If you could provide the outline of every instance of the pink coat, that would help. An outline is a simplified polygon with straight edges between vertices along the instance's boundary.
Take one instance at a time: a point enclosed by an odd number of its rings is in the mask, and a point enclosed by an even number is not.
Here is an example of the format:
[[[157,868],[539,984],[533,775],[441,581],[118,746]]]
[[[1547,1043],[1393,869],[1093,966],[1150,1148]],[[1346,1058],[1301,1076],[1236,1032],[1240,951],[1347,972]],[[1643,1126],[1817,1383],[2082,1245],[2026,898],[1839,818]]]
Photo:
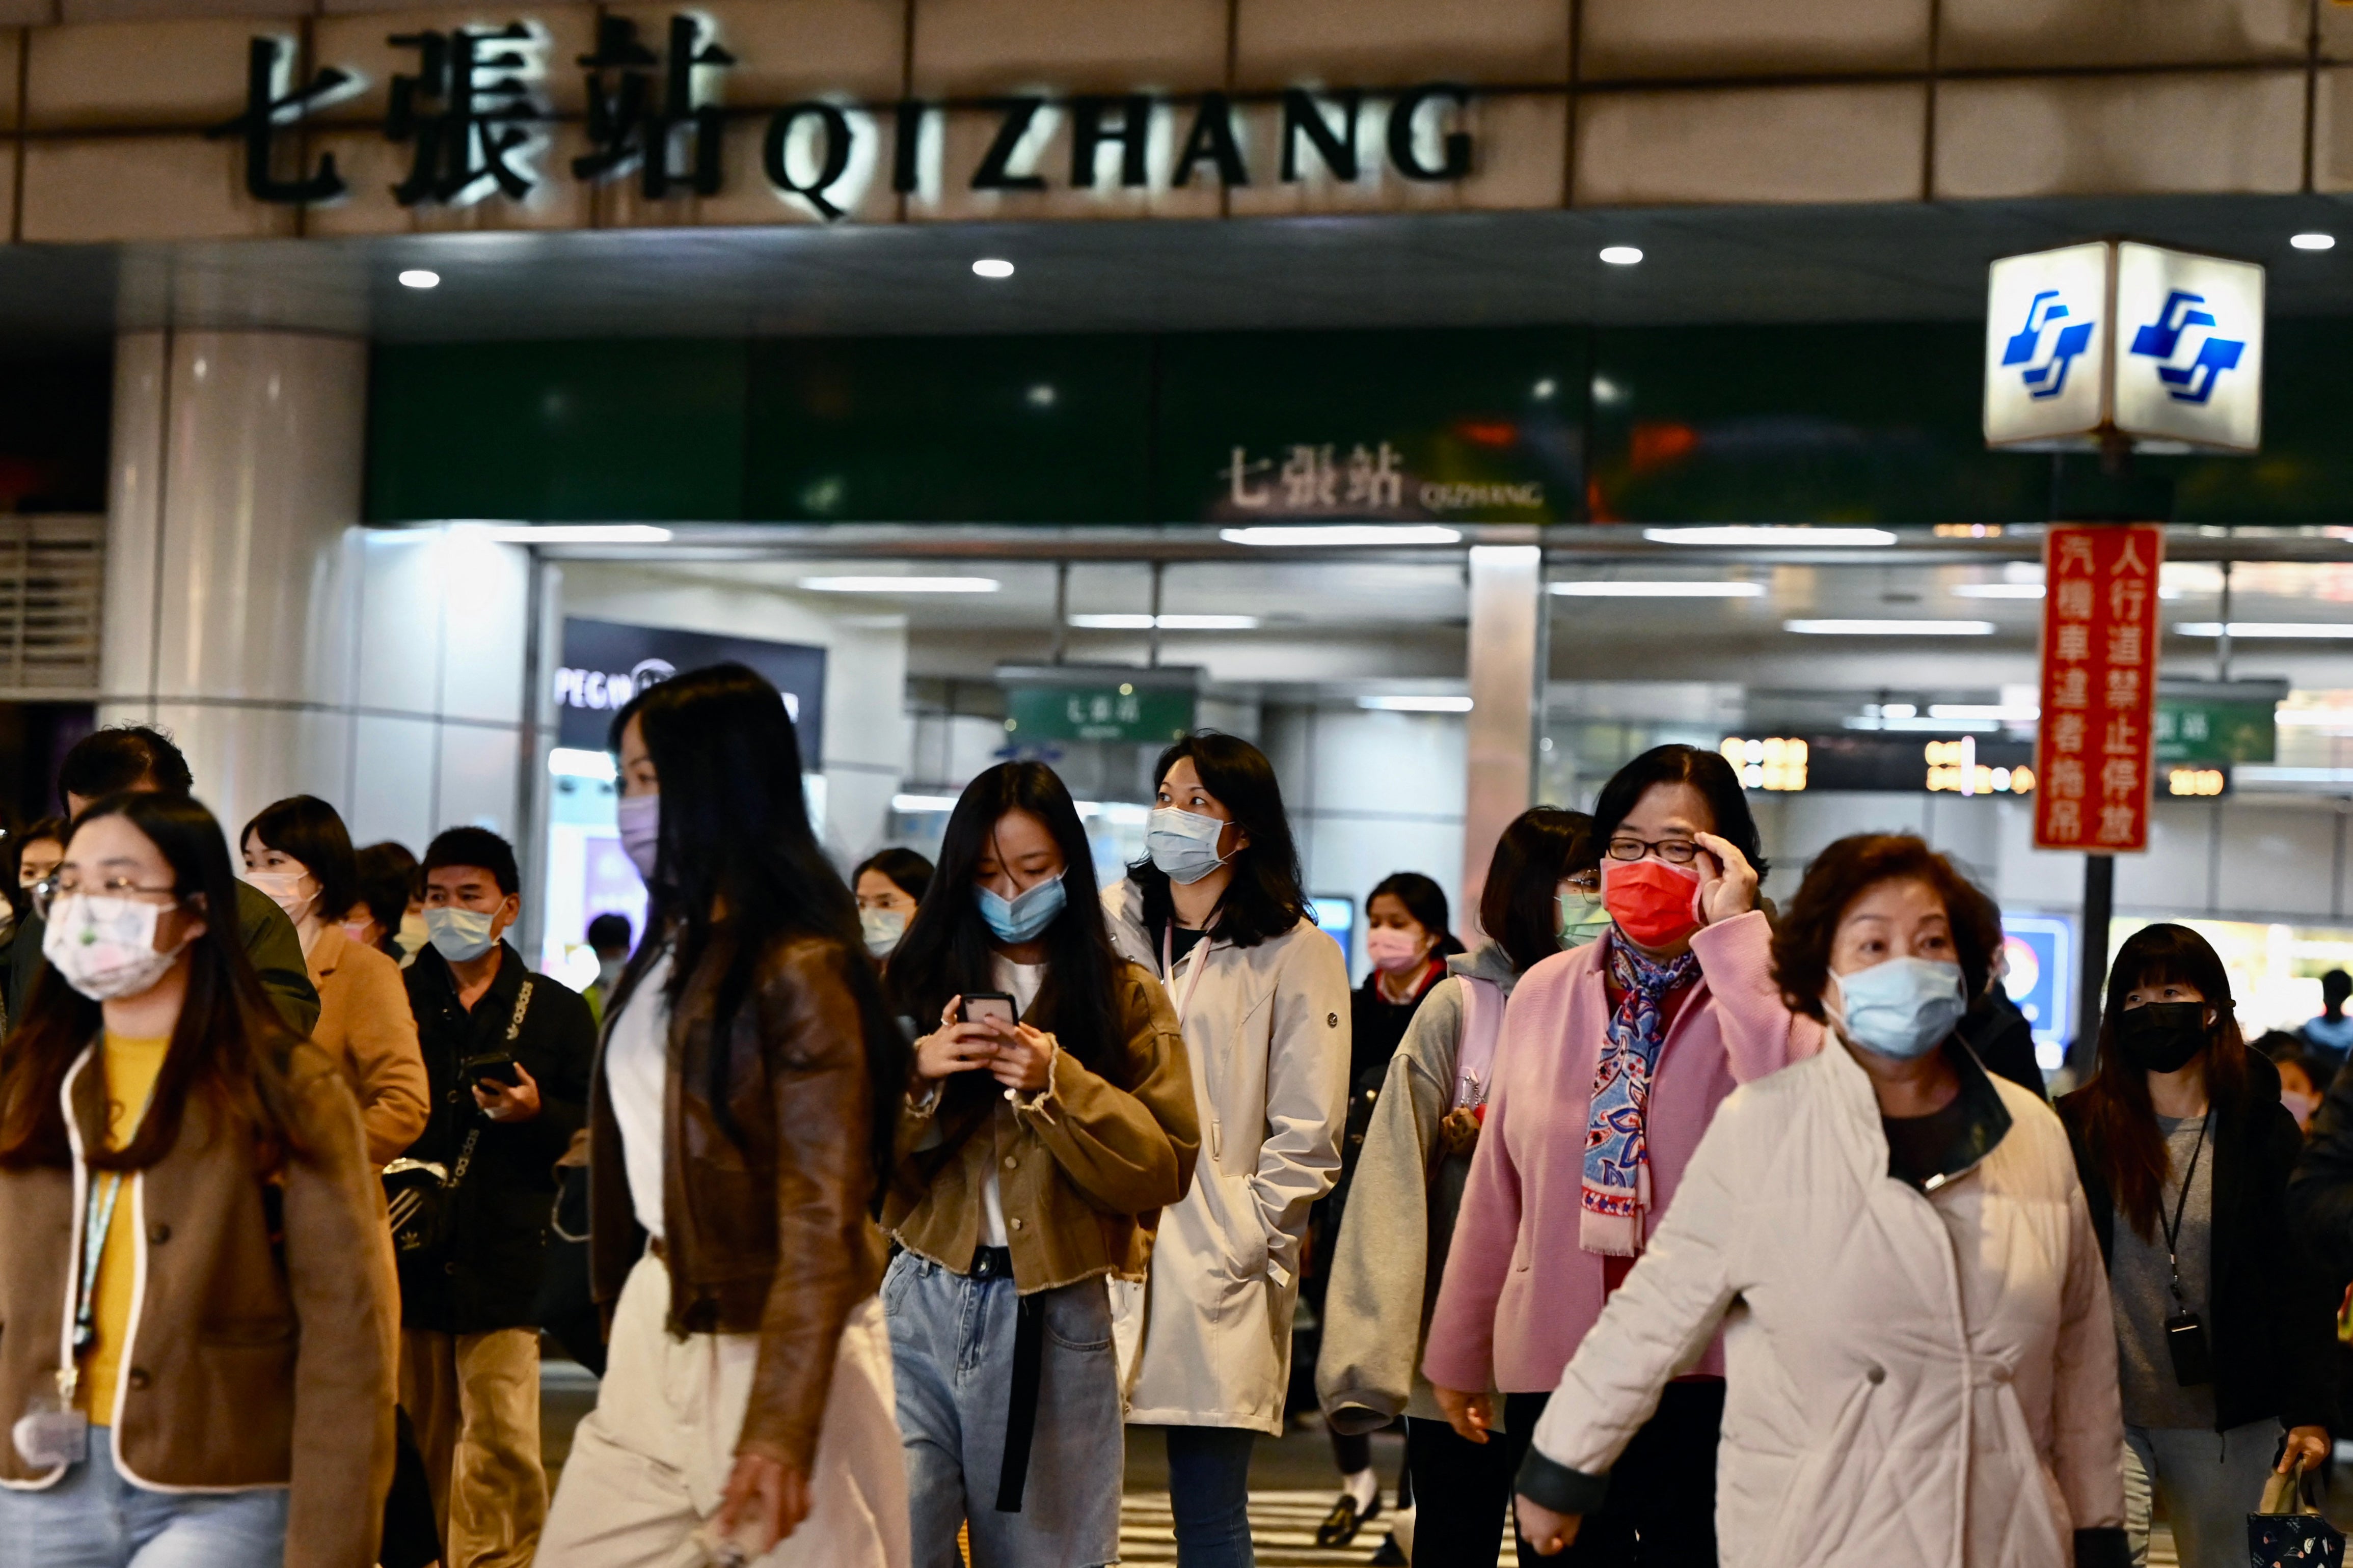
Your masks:
[[[1604,1306],[1604,1258],[1579,1247],[1583,1158],[1595,1071],[1609,1016],[1601,941],[1540,962],[1520,980],[1509,1001],[1490,1104],[1456,1224],[1425,1352],[1424,1373],[1441,1388],[1549,1393]],[[1699,931],[1692,941],[1703,975],[1668,1027],[1651,1089],[1647,1124],[1652,1194],[1645,1238],[1672,1203],[1681,1176],[1718,1107],[1735,1088],[1821,1050],[1825,1027],[1788,1009],[1771,978],[1767,917],[1753,911]],[[1724,1358],[1718,1342],[1695,1369],[1721,1375]]]

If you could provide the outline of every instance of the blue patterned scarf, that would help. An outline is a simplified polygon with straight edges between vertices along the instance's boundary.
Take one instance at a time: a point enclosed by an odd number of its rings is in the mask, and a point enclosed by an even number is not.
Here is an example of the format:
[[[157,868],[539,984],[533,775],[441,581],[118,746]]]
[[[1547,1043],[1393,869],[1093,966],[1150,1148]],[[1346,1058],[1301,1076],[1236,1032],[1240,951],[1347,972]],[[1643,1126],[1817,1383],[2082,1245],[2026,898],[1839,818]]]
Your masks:
[[[1696,957],[1689,952],[1663,964],[1643,957],[1613,931],[1607,935],[1609,977],[1622,994],[1609,1024],[1594,1079],[1582,1178],[1580,1246],[1589,1252],[1628,1257],[1639,1254],[1643,1237],[1643,1213],[1651,1204],[1646,1124],[1650,1092],[1663,1039],[1663,1001],[1670,993],[1692,983],[1699,973]]]

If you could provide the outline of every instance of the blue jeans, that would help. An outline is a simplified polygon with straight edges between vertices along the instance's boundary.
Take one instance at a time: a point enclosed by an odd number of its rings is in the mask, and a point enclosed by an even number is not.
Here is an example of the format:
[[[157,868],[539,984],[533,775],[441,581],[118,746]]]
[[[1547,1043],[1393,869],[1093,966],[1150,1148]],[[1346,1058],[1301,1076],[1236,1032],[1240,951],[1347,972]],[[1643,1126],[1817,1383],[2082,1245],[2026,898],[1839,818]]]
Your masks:
[[[201,1494],[156,1491],[140,1488],[123,1478],[114,1466],[109,1427],[90,1427],[89,1458],[45,1490],[0,1489],[0,1568],[279,1568],[283,1563],[290,1492],[282,1487]]]
[[[1254,1568],[1255,1559],[1248,1513],[1250,1465],[1256,1433],[1244,1427],[1171,1426],[1165,1429],[1171,1499],[1179,1568]]]
[[[1011,1393],[1018,1299],[1012,1278],[961,1275],[904,1252],[892,1265],[881,1289],[890,1329],[897,1412],[909,1485],[913,1568],[956,1568],[958,1524],[969,1523],[972,1568],[1090,1568],[1116,1561],[1124,1453],[1122,1407],[1107,1289],[1100,1278],[1042,1292],[1044,1317],[1038,1409],[1020,1512],[997,1511]]]

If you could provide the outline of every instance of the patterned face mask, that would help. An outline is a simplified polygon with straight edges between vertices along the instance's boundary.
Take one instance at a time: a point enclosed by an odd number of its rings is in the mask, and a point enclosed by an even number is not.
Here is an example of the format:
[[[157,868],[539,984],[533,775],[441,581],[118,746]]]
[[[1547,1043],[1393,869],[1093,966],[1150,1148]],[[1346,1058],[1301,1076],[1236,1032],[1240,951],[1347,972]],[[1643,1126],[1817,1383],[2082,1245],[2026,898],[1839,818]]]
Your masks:
[[[129,898],[63,893],[52,903],[42,943],[43,955],[73,989],[94,1002],[139,995],[151,989],[174,964],[185,942],[163,952],[154,946],[159,921],[167,906]]]

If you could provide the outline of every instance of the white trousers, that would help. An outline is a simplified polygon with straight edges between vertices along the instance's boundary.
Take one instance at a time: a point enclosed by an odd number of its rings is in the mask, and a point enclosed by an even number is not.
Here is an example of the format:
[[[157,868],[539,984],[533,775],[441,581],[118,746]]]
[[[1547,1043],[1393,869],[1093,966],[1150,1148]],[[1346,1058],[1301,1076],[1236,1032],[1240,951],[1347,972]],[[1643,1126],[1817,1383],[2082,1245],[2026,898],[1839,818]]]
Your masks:
[[[664,1264],[649,1254],[634,1267],[620,1298],[597,1405],[577,1428],[538,1550],[541,1568],[700,1568],[706,1559],[691,1537],[720,1507],[748,1398],[758,1348],[755,1336],[698,1334],[672,1340],[664,1325],[670,1284]],[[809,1485],[811,1513],[756,1568],[910,1568],[909,1498],[895,1410],[889,1332],[879,1300],[871,1298],[852,1310],[840,1339]]]

